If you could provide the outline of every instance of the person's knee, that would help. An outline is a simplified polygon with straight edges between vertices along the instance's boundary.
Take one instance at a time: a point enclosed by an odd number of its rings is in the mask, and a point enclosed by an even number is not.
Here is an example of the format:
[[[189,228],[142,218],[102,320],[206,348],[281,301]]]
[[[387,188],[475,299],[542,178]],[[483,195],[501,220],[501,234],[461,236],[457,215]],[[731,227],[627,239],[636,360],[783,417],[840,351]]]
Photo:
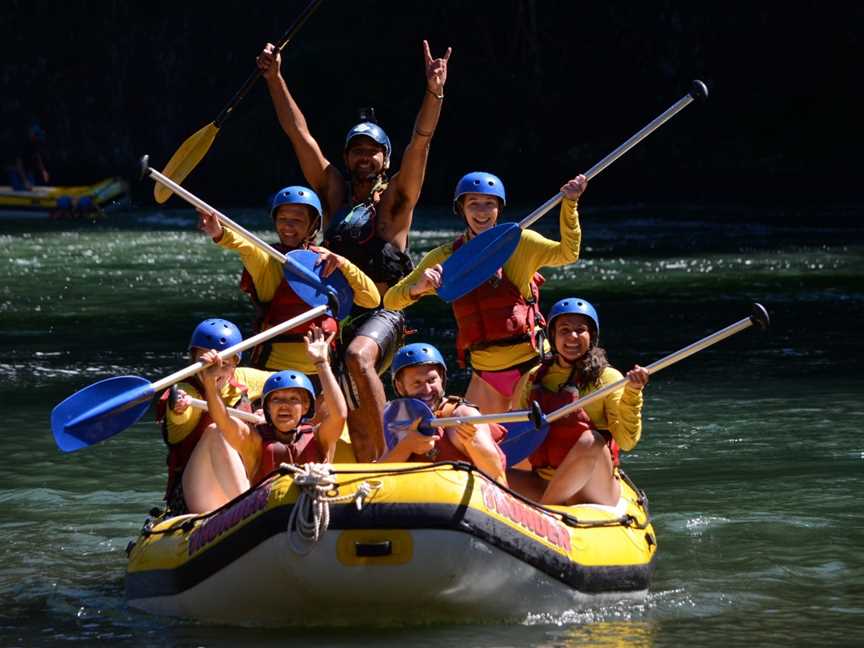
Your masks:
[[[605,442],[602,437],[593,430],[585,430],[578,438],[572,447],[569,453],[577,453],[583,456],[591,456],[600,454],[605,446]]]
[[[211,443],[219,439],[221,435],[220,431],[215,423],[211,423],[203,430],[201,437],[198,442],[198,444],[206,443]]]
[[[345,350],[345,362],[352,374],[373,372],[375,371],[376,349],[367,345],[356,344],[352,344]]]

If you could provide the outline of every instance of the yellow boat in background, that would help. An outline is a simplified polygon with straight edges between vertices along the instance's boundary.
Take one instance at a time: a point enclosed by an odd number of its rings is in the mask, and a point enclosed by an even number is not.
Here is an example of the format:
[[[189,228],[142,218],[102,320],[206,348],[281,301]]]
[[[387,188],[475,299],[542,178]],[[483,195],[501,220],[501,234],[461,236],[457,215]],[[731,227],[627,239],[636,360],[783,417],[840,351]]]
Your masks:
[[[102,213],[104,207],[118,202],[128,194],[130,185],[122,178],[115,177],[105,179],[92,185],[70,186],[34,186],[31,190],[18,191],[9,186],[0,186],[0,220],[34,220],[88,217]]]
[[[471,465],[459,461],[434,464],[351,464],[283,466],[268,479],[215,512],[149,521],[129,550],[125,593],[130,606],[153,613],[237,625],[295,626],[383,625],[440,622],[520,622],[534,614],[558,615],[588,605],[646,596],[657,546],[645,497],[621,471],[615,472],[623,489],[616,507],[593,505],[542,507],[495,483]]]

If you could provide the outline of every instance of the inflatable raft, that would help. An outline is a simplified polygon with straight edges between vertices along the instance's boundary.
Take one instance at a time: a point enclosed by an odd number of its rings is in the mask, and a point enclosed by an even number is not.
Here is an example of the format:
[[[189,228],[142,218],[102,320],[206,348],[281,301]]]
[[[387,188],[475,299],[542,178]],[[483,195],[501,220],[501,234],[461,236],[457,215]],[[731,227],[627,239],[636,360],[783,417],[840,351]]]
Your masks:
[[[148,612],[239,625],[334,625],[520,621],[532,614],[557,614],[607,600],[643,597],[648,589],[656,546],[645,497],[621,471],[622,496],[618,506],[541,507],[498,485],[473,467],[460,461],[434,464],[350,464],[297,467],[284,465],[263,483],[207,516],[190,515],[149,521],[130,548],[125,592],[130,605]]]
[[[120,178],[108,178],[92,185],[74,186],[38,186],[26,191],[18,191],[9,186],[0,186],[0,219],[9,220],[24,220],[81,217],[97,213],[105,206],[124,197],[129,191],[128,183]]]

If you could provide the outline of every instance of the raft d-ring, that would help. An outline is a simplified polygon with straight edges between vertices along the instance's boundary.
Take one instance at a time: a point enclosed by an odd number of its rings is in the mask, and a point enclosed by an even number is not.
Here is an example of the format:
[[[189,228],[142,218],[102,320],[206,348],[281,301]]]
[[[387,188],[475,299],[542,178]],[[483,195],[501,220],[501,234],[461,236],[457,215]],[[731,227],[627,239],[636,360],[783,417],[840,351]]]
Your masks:
[[[354,496],[355,505],[358,511],[362,511],[364,501],[371,495],[379,490],[383,487],[383,482],[380,480],[372,480],[370,481],[364,481],[359,484]]]

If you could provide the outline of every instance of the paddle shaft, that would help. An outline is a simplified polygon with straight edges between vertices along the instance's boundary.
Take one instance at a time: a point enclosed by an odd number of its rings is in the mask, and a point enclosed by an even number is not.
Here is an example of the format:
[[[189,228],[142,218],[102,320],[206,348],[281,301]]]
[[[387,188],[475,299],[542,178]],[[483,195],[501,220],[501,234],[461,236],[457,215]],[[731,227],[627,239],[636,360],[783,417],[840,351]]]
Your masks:
[[[287,262],[285,256],[231,219],[166,176],[153,168],[147,166],[146,173],[157,182],[169,188],[173,192],[195,207],[212,214],[224,225],[240,233],[257,247],[283,265]]]
[[[244,421],[255,424],[261,424],[265,422],[264,420],[253,413],[231,408],[226,408],[229,415]],[[204,411],[208,411],[208,406],[206,401],[189,397],[187,397],[188,402],[191,407]]]
[[[743,319],[731,325],[677,351],[645,367],[650,375],[696,353],[754,325],[758,322],[752,316]],[[608,394],[624,387],[629,380],[625,377],[573,402],[562,407],[547,415],[548,422],[552,422],[566,416],[572,412],[604,397]]]
[[[256,67],[255,71],[247,78],[243,85],[232,98],[229,102],[220,112],[214,120],[214,124],[217,128],[221,128],[222,124],[230,117],[236,107],[246,95],[261,75],[261,70]],[[303,25],[319,6],[323,0],[312,0],[297,17],[293,23],[285,32],[276,45],[276,49],[280,52],[296,34]]]
[[[435,427],[446,427],[457,426],[464,423],[469,424],[499,423],[520,422],[530,420],[532,413],[528,410],[521,410],[504,413],[459,417],[449,417],[435,418],[428,421],[424,422],[424,426]]]
[[[326,313],[328,305],[321,305],[277,325],[220,352],[219,356],[224,360],[304,323],[312,320]],[[151,384],[151,392],[158,392],[192,376],[208,365],[200,361]]]
[[[584,173],[585,177],[590,180],[626,153],[642,140],[683,109],[701,94],[705,94],[705,87],[701,82],[695,81],[693,89],[610,153]],[[538,220],[563,199],[564,194],[559,192],[536,209],[519,222],[519,227],[525,229]]]

